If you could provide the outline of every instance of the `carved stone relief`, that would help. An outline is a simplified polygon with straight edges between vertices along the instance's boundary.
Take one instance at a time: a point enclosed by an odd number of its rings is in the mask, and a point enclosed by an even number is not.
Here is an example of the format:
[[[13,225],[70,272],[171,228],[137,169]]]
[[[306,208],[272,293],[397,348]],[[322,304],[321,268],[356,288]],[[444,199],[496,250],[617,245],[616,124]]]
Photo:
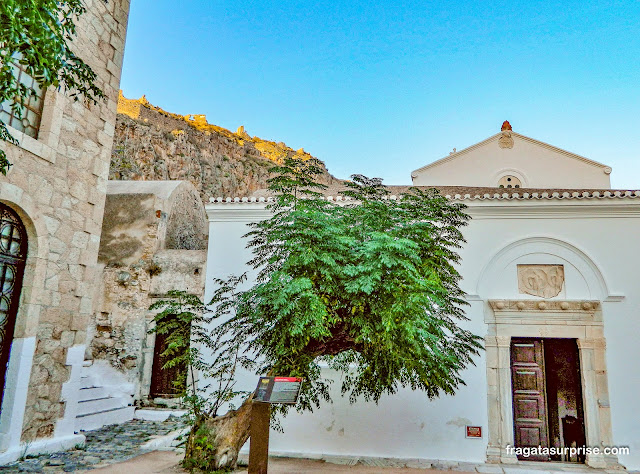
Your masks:
[[[564,269],[563,265],[541,265],[517,265],[518,283],[519,292],[522,294],[527,294],[540,297],[547,299],[555,297],[561,292],[564,284]]]
[[[512,137],[512,132],[509,130],[504,130],[501,132],[501,136],[499,139],[498,144],[499,142],[499,147],[504,149],[505,148],[511,149],[514,145],[514,141]]]
[[[509,312],[507,313],[522,312],[528,313],[535,312],[572,313],[576,312],[585,313],[592,313],[600,309],[600,302],[595,300],[557,300],[551,301],[527,300],[488,300],[490,307],[496,312]]]

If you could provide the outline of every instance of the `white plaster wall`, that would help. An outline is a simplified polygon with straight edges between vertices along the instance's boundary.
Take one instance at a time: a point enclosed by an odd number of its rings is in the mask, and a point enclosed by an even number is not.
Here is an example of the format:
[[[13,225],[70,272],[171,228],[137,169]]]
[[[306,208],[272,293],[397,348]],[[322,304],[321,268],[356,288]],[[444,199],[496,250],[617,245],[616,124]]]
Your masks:
[[[490,204],[472,205],[468,211],[474,217],[464,233],[468,242],[461,253],[462,259],[463,289],[484,299],[524,299],[537,297],[518,294],[516,267],[517,263],[563,263],[565,270],[565,287],[557,299],[590,299],[603,301],[602,308],[607,345],[606,354],[612,424],[613,446],[630,446],[630,456],[619,456],[619,461],[629,469],[640,469],[640,415],[637,409],[637,395],[640,391],[640,348],[636,335],[640,333],[640,298],[637,271],[640,261],[636,236],[640,235],[640,203],[623,206],[621,202],[594,201],[571,205],[557,201],[549,201],[545,204],[527,204],[497,203],[493,212],[487,210]],[[538,246],[522,245],[518,257],[503,259],[495,272],[486,271],[495,256],[515,242],[527,239],[539,240]],[[594,271],[600,273],[603,281],[598,283],[593,275]],[[522,209],[520,215],[514,214],[516,206]],[[591,263],[591,268],[585,264],[586,259]]]
[[[362,401],[352,405],[340,395],[340,383],[338,375],[325,368],[326,376],[335,379],[333,390],[333,404],[326,404],[312,413],[291,412],[283,422],[284,433],[271,432],[270,449],[275,452],[287,453],[391,457],[460,460],[472,462],[484,462],[487,439],[465,439],[465,425],[487,426],[486,414],[487,408],[484,358],[477,359],[477,366],[469,368],[463,376],[468,385],[461,389],[456,397],[445,396],[431,402],[424,393],[401,389],[396,396],[384,396],[379,405]],[[212,293],[211,278],[237,274],[248,269],[243,263],[251,259],[251,252],[245,248],[246,241],[241,238],[248,230],[248,220],[218,221],[211,222],[207,266],[207,284],[204,297],[209,299]],[[256,374],[242,373],[238,377],[237,389],[254,390],[258,380]],[[482,306],[475,304],[478,315],[468,326],[477,333],[483,333]],[[224,209],[238,209],[236,219],[244,213],[259,216],[247,205],[231,205]],[[251,284],[256,273],[250,270],[251,276],[246,284]],[[261,213],[262,218],[268,217],[266,213]]]
[[[468,212],[475,217],[463,232],[468,242],[462,251],[462,286],[471,301],[467,314],[472,320],[464,325],[482,337],[488,333],[484,318],[487,298],[536,298],[518,293],[516,267],[518,263],[562,263],[565,267],[565,287],[557,299],[596,299],[604,302],[602,306],[607,342],[607,364],[614,445],[631,447],[631,455],[620,457],[620,461],[630,469],[640,469],[640,418],[635,401],[640,390],[640,349],[635,336],[640,333],[640,298],[638,294],[637,271],[640,261],[635,236],[640,235],[640,203],[629,200],[556,201],[516,202],[484,201],[472,204]],[[284,433],[271,432],[270,450],[285,453],[419,458],[479,462],[486,460],[487,434],[487,388],[485,360],[483,356],[462,375],[467,383],[454,397],[445,396],[431,402],[423,393],[401,390],[397,395],[384,397],[378,405],[362,402],[351,405],[339,396],[339,380],[336,384],[334,402],[312,413],[291,413],[283,423]],[[212,296],[211,278],[241,272],[251,256],[242,239],[248,220],[267,217],[258,211],[259,204],[209,204],[210,230],[206,296]],[[464,439],[464,425],[483,426],[483,440]],[[253,390],[257,382],[255,374],[239,375],[238,388]],[[512,245],[522,240],[528,244]]]
[[[412,175],[414,185],[490,187],[497,187],[499,178],[505,175],[514,175],[521,179],[523,188],[590,189],[608,189],[610,185],[609,175],[604,172],[605,166],[585,162],[568,153],[514,133],[512,135],[514,142],[513,148],[500,148],[498,144],[498,136],[480,144],[461,151],[432,167],[416,170]]]
[[[65,417],[57,421],[55,437],[42,439],[29,443],[22,443],[21,438],[25,407],[24,402],[27,398],[29,377],[31,370],[36,343],[36,337],[13,339],[7,373],[7,381],[0,413],[0,465],[4,465],[26,455],[44,452],[53,452],[70,449],[75,446],[84,444],[85,436],[74,434],[72,425],[69,425],[69,417],[75,416],[78,394],[76,379],[78,379],[84,351],[84,346],[75,346],[69,349],[67,362],[71,367],[72,376],[69,381],[63,384],[63,400],[70,405],[70,409],[65,410]]]

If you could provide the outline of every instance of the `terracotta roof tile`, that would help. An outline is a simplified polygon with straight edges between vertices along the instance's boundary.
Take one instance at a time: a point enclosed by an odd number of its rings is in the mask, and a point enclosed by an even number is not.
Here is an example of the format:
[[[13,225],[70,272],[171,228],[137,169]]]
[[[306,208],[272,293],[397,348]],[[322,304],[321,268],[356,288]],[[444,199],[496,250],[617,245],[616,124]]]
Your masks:
[[[465,201],[478,200],[515,200],[538,199],[569,199],[640,198],[640,190],[608,189],[595,189],[591,188],[577,189],[541,188],[507,188],[485,187],[447,186],[434,186],[443,195],[455,200]],[[210,202],[263,202],[272,200],[273,194],[266,190],[258,190],[248,197],[210,198]],[[343,200],[342,192],[346,189],[343,185],[332,185],[322,193],[329,199]],[[391,192],[391,196],[399,196],[409,190],[412,186],[391,185],[386,187]],[[429,189],[429,186],[416,186],[421,189]]]

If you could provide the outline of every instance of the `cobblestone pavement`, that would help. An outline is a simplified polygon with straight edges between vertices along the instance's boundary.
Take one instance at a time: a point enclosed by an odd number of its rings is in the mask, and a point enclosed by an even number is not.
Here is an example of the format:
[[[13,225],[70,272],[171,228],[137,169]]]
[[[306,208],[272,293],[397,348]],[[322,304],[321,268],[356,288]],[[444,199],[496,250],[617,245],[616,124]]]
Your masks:
[[[105,426],[101,429],[82,433],[86,436],[86,443],[84,447],[56,453],[34,456],[28,456],[23,460],[14,462],[4,466],[0,466],[0,473],[32,472],[37,473],[60,472],[72,472],[80,470],[87,470],[127,460],[145,452],[140,446],[154,437],[166,435],[170,432],[185,427],[184,423],[179,418],[171,417],[163,422],[156,422],[140,420],[135,420],[122,424]]]

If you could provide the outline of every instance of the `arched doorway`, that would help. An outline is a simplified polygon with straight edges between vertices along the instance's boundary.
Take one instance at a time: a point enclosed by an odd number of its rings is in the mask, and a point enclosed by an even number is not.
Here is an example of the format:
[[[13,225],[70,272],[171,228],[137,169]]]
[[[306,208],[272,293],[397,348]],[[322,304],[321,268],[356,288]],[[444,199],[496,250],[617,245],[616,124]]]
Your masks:
[[[0,203],[0,404],[4,391],[6,370],[9,358],[21,289],[27,253],[27,237],[26,230],[17,214],[9,207]]]

